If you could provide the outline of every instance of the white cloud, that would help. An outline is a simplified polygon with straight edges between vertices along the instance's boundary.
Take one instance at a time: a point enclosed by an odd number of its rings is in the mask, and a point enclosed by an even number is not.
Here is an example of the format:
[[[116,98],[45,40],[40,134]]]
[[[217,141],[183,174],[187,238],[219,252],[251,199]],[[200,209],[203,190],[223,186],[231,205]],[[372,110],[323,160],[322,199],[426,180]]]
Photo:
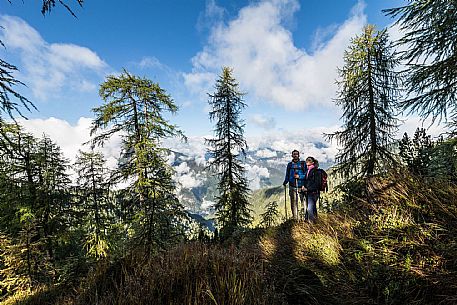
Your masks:
[[[253,190],[259,189],[260,187],[260,182],[262,178],[269,178],[270,174],[267,168],[261,167],[257,165],[252,165],[254,166],[249,166],[245,169],[247,169],[246,175],[249,182],[249,187]]]
[[[189,173],[190,168],[189,167],[187,163],[185,162],[180,163],[176,168],[175,166],[175,169],[176,173],[180,175],[183,174]]]
[[[193,59],[193,73],[184,74],[185,82],[188,87],[198,92],[208,92],[222,66],[229,66],[234,68],[235,77],[249,94],[254,96],[259,100],[266,100],[277,104],[289,109],[303,109],[312,104],[319,104],[333,107],[332,98],[336,91],[335,80],[337,76],[337,67],[343,64],[343,54],[352,37],[360,32],[366,23],[366,17],[363,12],[364,6],[362,1],[353,9],[351,17],[337,28],[333,36],[329,39],[320,39],[318,35],[315,39],[321,42],[312,54],[295,46],[291,32],[282,25],[300,8],[297,0],[266,0],[259,2],[255,2],[240,10],[239,15],[227,24],[220,23],[214,26],[207,44]]]
[[[187,188],[189,189],[200,186],[203,182],[192,175],[190,174],[183,174],[185,175],[177,176],[176,178],[178,182],[183,188]]]
[[[247,139],[248,145],[251,150],[262,150],[268,148],[268,149],[284,153],[284,159],[271,160],[271,163],[282,163],[289,160],[291,151],[295,149],[299,150],[302,159],[307,157],[305,156],[312,156],[319,160],[320,163],[329,162],[333,162],[333,161],[338,150],[336,144],[337,143],[330,143],[324,138],[323,134],[333,132],[339,127],[333,126],[328,128],[326,127],[298,130],[293,132],[287,131],[289,132],[280,131],[270,132],[259,137],[250,137]]]
[[[207,150],[207,147],[204,142],[205,137],[189,137],[187,141],[188,142],[184,142],[179,139],[175,138],[169,138],[163,140],[163,146],[175,151],[179,152],[190,157],[193,157],[200,160],[202,157],[203,160]]]
[[[212,25],[217,24],[221,22],[226,12],[224,8],[220,7],[216,4],[215,0],[207,0],[206,2],[205,11],[202,13],[200,15],[197,22],[197,28],[200,32],[206,29]]]
[[[261,114],[255,114],[250,118],[250,122],[260,127],[268,130],[272,129],[276,127],[276,122],[274,118],[272,117],[267,117]]]
[[[257,151],[255,155],[258,157],[263,158],[269,158],[276,157],[277,155],[276,151],[272,151],[271,149],[261,149]]]
[[[204,199],[200,207],[202,210],[206,210],[214,208],[215,204],[215,202]]]
[[[404,122],[399,128],[398,135],[397,133],[397,138],[402,138],[404,133],[407,132],[409,137],[413,136],[417,128],[425,128],[428,135],[432,135],[432,138],[437,138],[441,135],[448,131],[444,125],[436,123],[432,124],[432,120],[428,119],[424,121],[421,117],[417,116],[410,116],[406,118],[403,118]]]
[[[141,61],[137,64],[142,68],[162,68],[163,66],[161,62],[155,57],[145,57],[141,59]]]
[[[82,144],[90,140],[90,127],[93,119],[81,117],[74,126],[66,121],[52,117],[45,119],[38,119],[20,120],[20,123],[26,131],[31,133],[37,138],[41,138],[45,134],[60,147],[65,157],[69,159],[72,164],[75,161],[78,150],[88,151],[90,147]],[[107,165],[113,168],[117,165],[117,159],[119,155],[120,145],[121,140],[119,136],[113,136],[111,140],[104,145],[100,150],[104,155],[107,160]]]
[[[23,81],[30,87],[35,97],[39,99],[46,100],[48,96],[60,93],[67,85],[73,90],[85,91],[90,90],[95,90],[97,86],[88,80],[87,73],[95,73],[99,75],[109,66],[93,51],[85,47],[72,44],[60,43],[47,43],[36,30],[23,20],[17,17],[1,15],[0,18],[0,24],[4,29],[1,33],[0,38],[6,46],[8,51],[20,56],[22,64]]]

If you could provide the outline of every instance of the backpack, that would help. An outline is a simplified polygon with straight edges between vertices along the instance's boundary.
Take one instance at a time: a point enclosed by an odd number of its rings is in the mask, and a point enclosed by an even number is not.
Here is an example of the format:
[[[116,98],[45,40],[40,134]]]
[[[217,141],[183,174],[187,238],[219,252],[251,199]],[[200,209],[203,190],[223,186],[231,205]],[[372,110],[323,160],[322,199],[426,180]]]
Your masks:
[[[319,186],[319,190],[323,192],[327,192],[328,190],[328,184],[327,182],[328,176],[324,169],[318,168],[316,174],[318,175],[320,183]]]
[[[318,174],[319,187],[319,191],[323,192],[327,192],[328,190],[328,175],[325,170],[322,169],[318,167],[315,167],[316,173],[317,176]],[[301,160],[301,165],[302,169],[306,174],[305,167],[305,162]]]

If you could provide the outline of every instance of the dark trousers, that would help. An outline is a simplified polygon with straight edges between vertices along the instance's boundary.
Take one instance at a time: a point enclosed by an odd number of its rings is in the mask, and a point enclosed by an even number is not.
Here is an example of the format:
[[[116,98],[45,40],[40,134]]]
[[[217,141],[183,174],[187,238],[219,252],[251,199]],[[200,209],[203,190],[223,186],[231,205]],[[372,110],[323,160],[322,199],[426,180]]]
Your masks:
[[[317,192],[313,193],[307,193],[306,199],[307,203],[307,220],[314,221],[317,217],[317,202],[319,198],[319,193]]]

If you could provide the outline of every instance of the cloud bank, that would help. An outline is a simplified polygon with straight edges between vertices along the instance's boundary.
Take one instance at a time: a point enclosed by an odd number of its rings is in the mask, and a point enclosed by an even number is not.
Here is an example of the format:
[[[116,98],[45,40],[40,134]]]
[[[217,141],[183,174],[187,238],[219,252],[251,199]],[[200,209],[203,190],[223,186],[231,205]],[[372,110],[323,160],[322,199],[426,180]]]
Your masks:
[[[300,7],[299,2],[295,0],[266,0],[252,3],[240,10],[238,16],[226,24],[221,21],[213,27],[207,45],[192,59],[193,67],[192,72],[184,74],[185,84],[195,92],[210,92],[212,85],[222,66],[229,66],[233,68],[235,76],[246,91],[258,100],[265,100],[289,109],[305,109],[312,105],[333,106],[332,99],[336,91],[335,80],[337,76],[336,67],[343,66],[343,54],[352,37],[361,31],[367,21],[363,1],[354,7],[348,20],[334,29],[334,34],[329,38],[328,31],[316,32],[314,48],[311,53],[294,45],[292,34],[284,25]]]
[[[8,52],[18,55],[22,64],[21,71],[22,71],[21,80],[30,87],[34,96],[38,99],[43,100],[47,100],[49,96],[55,95],[67,88],[81,92],[96,91],[97,85],[89,80],[92,74],[101,75],[109,67],[95,52],[86,47],[65,43],[49,43],[44,40],[39,33],[21,18],[10,16],[0,15],[0,25],[3,29],[0,32],[0,38],[5,45]]]

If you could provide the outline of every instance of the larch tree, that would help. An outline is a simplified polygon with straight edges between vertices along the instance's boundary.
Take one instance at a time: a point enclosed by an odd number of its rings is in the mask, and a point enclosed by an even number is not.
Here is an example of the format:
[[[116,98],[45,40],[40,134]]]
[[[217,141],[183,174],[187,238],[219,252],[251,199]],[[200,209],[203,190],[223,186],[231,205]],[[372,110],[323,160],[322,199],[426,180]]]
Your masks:
[[[71,181],[68,173],[69,161],[64,157],[60,147],[44,134],[37,144],[36,160],[37,174],[37,208],[34,212],[37,218],[40,229],[40,235],[44,240],[47,253],[52,268],[51,272],[55,275],[56,269],[55,262],[61,259],[56,252],[60,242],[60,236],[65,233],[69,224],[71,209],[69,205],[70,199],[70,188]]]
[[[364,27],[363,34],[352,39],[351,44],[344,54],[344,67],[338,71],[341,78],[338,82],[339,90],[336,104],[344,109],[342,117],[343,123],[342,130],[326,135],[329,140],[336,139],[341,148],[336,157],[337,166],[336,170],[346,178],[371,176],[378,172],[385,166],[394,162],[389,146],[393,141],[393,136],[397,129],[396,108],[396,101],[399,96],[399,75],[395,70],[398,61],[389,42],[386,30],[378,31],[371,25]]]
[[[206,143],[210,146],[209,152],[213,159],[209,163],[209,168],[216,171],[219,179],[217,187],[219,193],[215,207],[217,212],[217,219],[221,227],[221,235],[225,237],[230,236],[239,227],[245,226],[250,223],[251,219],[248,198],[249,191],[247,178],[245,176],[246,170],[239,155],[244,156],[247,145],[244,135],[244,124],[241,118],[242,111],[246,106],[242,99],[244,94],[239,89],[239,85],[232,75],[233,71],[229,67],[224,67],[220,76],[216,81],[214,94],[209,94],[209,103],[211,110],[209,113],[210,120],[215,122],[214,137],[210,139],[206,139]]]
[[[109,250],[109,227],[112,211],[111,207],[112,203],[110,198],[109,171],[105,164],[106,162],[102,153],[93,150],[88,152],[79,151],[74,166],[77,176],[77,201],[80,211],[83,215],[83,223],[86,233],[85,242],[88,254],[97,258],[108,256]]]
[[[169,123],[163,116],[165,112],[174,114],[178,109],[171,97],[157,84],[147,79],[135,76],[125,71],[119,76],[108,76],[106,81],[101,84],[99,94],[105,103],[101,106],[93,109],[95,116],[92,126],[91,135],[94,136],[93,143],[102,145],[116,133],[122,138],[122,144],[119,164],[114,177],[118,180],[123,180],[129,182],[132,195],[131,209],[135,212],[136,237],[149,246],[160,246],[170,237],[177,224],[176,220],[182,216],[183,209],[179,204],[175,195],[175,187],[172,177],[172,170],[166,161],[167,149],[161,147],[161,142],[164,138],[177,136],[185,139],[184,135],[176,126]]]
[[[457,34],[457,6],[456,1],[442,0],[409,0],[407,5],[400,7],[384,10],[387,14],[393,17],[398,17],[397,23],[404,34],[398,43],[404,47],[400,57],[407,66],[405,82],[407,86],[408,98],[401,103],[402,107],[418,113],[425,118],[430,117],[434,119],[446,119],[449,114],[457,121]]]

